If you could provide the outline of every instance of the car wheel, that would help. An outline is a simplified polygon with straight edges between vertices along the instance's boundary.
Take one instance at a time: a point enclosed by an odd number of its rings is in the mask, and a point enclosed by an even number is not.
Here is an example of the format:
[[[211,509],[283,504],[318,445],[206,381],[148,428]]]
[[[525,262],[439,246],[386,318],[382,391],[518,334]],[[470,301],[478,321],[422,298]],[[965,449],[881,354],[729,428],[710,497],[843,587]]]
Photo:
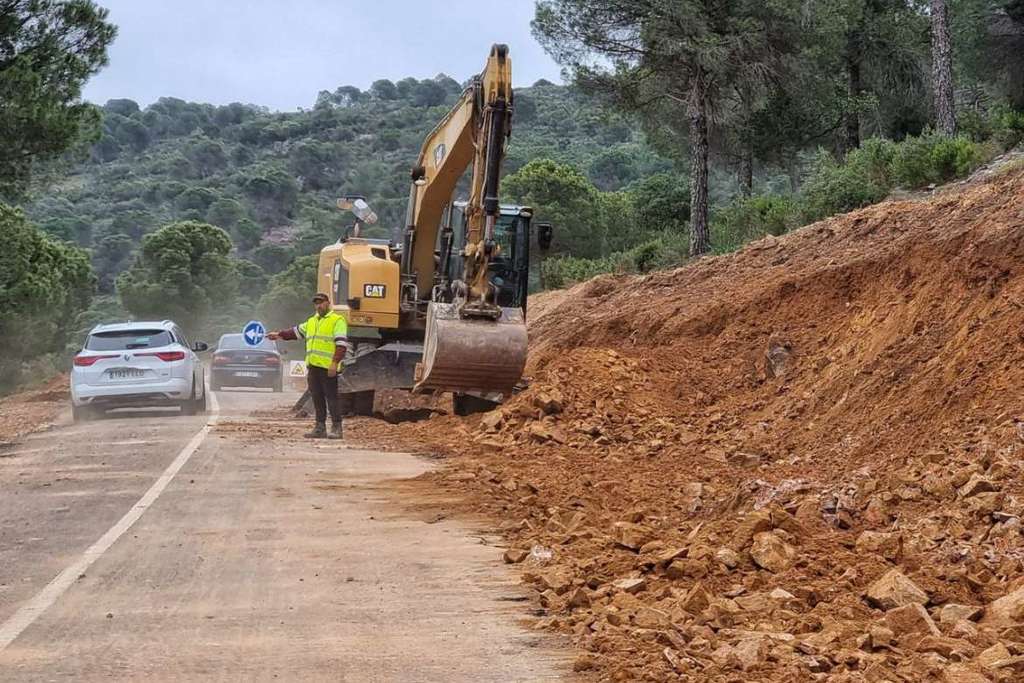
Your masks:
[[[207,392],[208,391],[204,390],[202,396],[197,400],[196,405],[196,412],[201,413],[205,413],[208,407]]]
[[[194,382],[193,384],[190,398],[182,402],[181,407],[181,411],[183,415],[195,415],[198,407],[198,404],[195,396],[196,390]]]

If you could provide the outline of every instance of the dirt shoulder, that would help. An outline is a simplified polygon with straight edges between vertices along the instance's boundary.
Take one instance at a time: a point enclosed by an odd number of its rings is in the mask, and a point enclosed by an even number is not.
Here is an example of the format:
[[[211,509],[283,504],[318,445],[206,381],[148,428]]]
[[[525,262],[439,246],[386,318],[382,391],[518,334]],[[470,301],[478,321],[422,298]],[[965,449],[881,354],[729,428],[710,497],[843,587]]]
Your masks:
[[[17,393],[0,399],[0,448],[13,443],[26,435],[52,427],[57,417],[69,404],[70,396],[67,375],[61,375],[54,378],[39,388]]]

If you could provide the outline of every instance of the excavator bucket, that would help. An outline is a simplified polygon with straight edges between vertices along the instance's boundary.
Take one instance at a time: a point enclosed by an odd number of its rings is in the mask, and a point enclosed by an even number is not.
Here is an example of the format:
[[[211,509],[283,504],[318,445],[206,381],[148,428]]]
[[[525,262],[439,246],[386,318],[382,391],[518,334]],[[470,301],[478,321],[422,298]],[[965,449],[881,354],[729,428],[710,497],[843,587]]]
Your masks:
[[[499,320],[461,318],[455,304],[429,303],[422,364],[417,367],[415,391],[436,390],[459,392],[499,392],[508,396],[521,378],[525,365],[527,353],[527,334],[525,321],[521,308],[502,308]]]

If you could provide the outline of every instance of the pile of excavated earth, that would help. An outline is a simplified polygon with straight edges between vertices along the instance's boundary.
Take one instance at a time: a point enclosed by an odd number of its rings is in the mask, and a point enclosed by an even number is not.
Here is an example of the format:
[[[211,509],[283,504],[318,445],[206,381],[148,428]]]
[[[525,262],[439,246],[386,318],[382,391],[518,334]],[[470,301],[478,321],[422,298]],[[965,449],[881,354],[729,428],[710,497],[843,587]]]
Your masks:
[[[49,428],[57,417],[61,410],[66,408],[70,399],[68,375],[59,375],[40,387],[15,394],[0,399],[0,448],[16,443],[18,439],[30,433]],[[4,454],[0,450],[0,458]]]
[[[493,412],[462,418],[443,414],[410,424],[355,423],[352,435],[446,455],[445,466],[424,478],[424,489],[440,487],[444,506],[493,521],[508,542],[503,561],[516,566],[536,598],[536,628],[571,634],[578,651],[574,667],[584,679],[740,681],[1024,681],[1024,391],[1024,169],[1019,167],[921,198],[884,203],[748,245],[740,252],[645,276],[608,276],[534,299],[530,313],[530,387]]]

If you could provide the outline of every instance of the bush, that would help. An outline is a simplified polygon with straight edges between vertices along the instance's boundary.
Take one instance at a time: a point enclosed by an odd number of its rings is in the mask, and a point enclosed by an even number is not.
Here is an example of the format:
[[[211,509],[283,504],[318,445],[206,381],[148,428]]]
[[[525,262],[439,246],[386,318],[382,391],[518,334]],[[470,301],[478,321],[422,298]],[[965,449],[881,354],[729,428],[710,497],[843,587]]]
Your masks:
[[[542,264],[543,281],[546,289],[557,289],[588,280],[598,275],[606,273],[644,273],[678,266],[688,259],[688,236],[675,233],[666,233],[660,236],[642,243],[628,250],[614,253],[602,258],[588,259],[564,256],[545,260]]]
[[[617,257],[617,269],[633,272],[645,273],[657,270],[675,267],[686,261],[688,257],[689,239],[687,235],[676,233],[667,233],[636,246]]]
[[[312,254],[294,259],[285,269],[270,279],[268,290],[261,298],[258,304],[258,311],[262,320],[272,328],[288,327],[295,325],[309,317],[311,309],[310,301],[311,293],[317,290],[317,270],[319,254]]]
[[[602,273],[614,272],[617,260],[614,255],[605,258],[589,259],[566,256],[546,259],[541,266],[545,289],[557,289],[588,280]]]
[[[991,141],[997,147],[999,152],[1010,149],[1024,141],[1024,112],[1018,111],[1006,105],[999,105],[988,111],[982,111],[970,109],[958,112],[957,123],[960,134],[975,142]]]
[[[812,171],[804,186],[801,213],[804,221],[812,222],[828,216],[862,207],[882,200],[891,189],[887,168],[894,154],[894,144],[888,140],[868,139],[862,148],[852,151],[843,164],[838,163],[828,152],[821,150],[812,167]]]
[[[0,390],[6,390],[22,381],[26,363],[45,355],[62,353],[72,331],[69,323],[79,311],[89,307],[95,288],[96,280],[86,252],[73,246],[50,239],[27,220],[21,210],[0,203],[0,232],[4,239],[4,248],[0,253]]]
[[[995,109],[992,115],[993,126],[992,141],[1005,151],[1018,145],[1024,140],[1024,112],[1014,110],[1008,107],[1004,107]]]
[[[933,183],[937,184],[967,175],[984,162],[987,155],[983,146],[963,136],[951,138],[931,133],[926,133],[919,137],[910,137],[899,144],[892,162],[892,177],[895,184],[908,189],[918,189]]]
[[[792,197],[776,195],[761,195],[739,200],[717,212],[713,218],[711,227],[713,244],[716,252],[723,253],[735,250],[747,242],[761,238],[768,234],[778,236],[797,225],[797,203]]]
[[[975,142],[965,136],[950,138],[926,131],[922,136],[909,137],[898,143],[876,138],[865,141],[862,147],[849,153],[844,164],[840,164],[824,150],[820,152],[802,191],[801,217],[807,222],[859,208],[882,200],[895,187],[916,189],[966,176],[994,155],[990,145]]]

